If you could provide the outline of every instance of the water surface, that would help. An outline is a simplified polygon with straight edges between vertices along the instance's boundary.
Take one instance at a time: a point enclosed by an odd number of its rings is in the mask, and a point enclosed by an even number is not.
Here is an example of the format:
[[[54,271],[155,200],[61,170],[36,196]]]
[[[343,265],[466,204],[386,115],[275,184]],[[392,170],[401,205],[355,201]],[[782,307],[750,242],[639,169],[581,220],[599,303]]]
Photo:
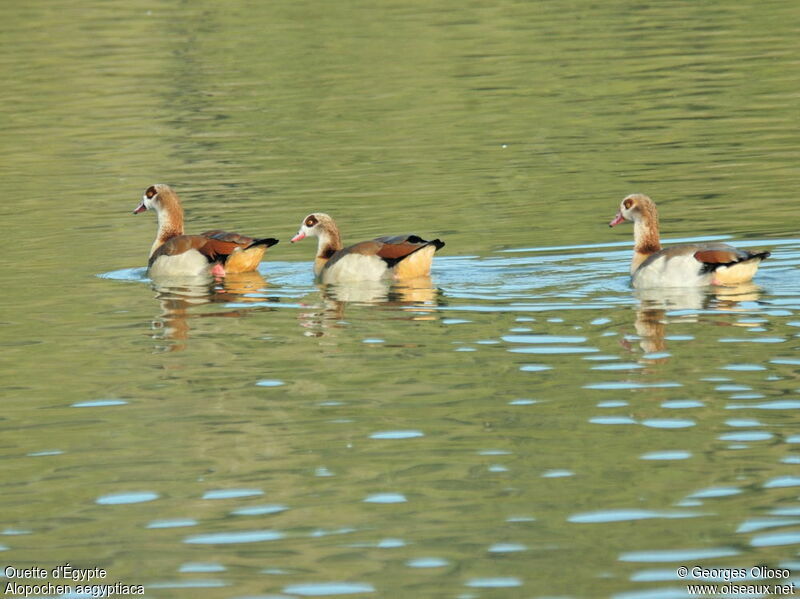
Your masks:
[[[793,190],[797,189],[797,8],[782,2],[578,6],[567,3],[446,4],[111,2],[56,3],[3,8],[0,62],[7,82],[0,102],[6,269],[3,277],[0,554],[13,567],[103,567],[112,581],[143,585],[150,597],[601,597],[685,596],[677,567],[786,567],[798,571],[800,459],[798,224]],[[632,229],[606,227],[623,195],[646,192],[658,202],[666,241],[714,239],[773,251],[752,285],[729,289],[634,292],[627,285]],[[221,226],[280,239],[257,272],[220,281],[149,281],[143,268],[156,226],[152,214],[130,215],[148,184],[168,181],[183,196],[190,232]],[[446,240],[428,281],[318,288],[311,277],[312,243],[288,244],[304,215],[319,209],[335,214],[347,241],[407,231]]]

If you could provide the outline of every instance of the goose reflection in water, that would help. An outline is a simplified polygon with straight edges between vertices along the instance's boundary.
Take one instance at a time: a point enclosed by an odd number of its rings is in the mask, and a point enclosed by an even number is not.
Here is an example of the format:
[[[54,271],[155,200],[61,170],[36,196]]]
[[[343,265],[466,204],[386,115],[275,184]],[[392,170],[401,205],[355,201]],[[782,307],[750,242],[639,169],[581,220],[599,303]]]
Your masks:
[[[320,309],[300,313],[300,325],[307,329],[306,336],[322,337],[333,329],[341,328],[347,305],[359,305],[374,306],[389,309],[395,312],[395,318],[401,317],[417,321],[438,320],[437,307],[443,305],[441,290],[433,285],[430,275],[416,278],[399,281],[382,280],[378,281],[362,281],[358,283],[319,285],[323,303]]]
[[[666,330],[669,324],[701,322],[704,313],[713,312],[748,312],[742,303],[756,301],[761,297],[762,289],[752,282],[739,285],[727,287],[695,287],[636,290],[633,295],[639,300],[634,325],[641,350],[647,354],[657,354],[645,360],[650,363],[665,362],[669,359],[669,355],[657,356],[666,349]],[[752,326],[748,323],[733,323],[715,320],[716,326]],[[622,343],[630,351],[634,351],[629,339],[623,339]]]
[[[210,312],[201,312],[197,308],[209,304],[224,304],[234,301],[238,304],[264,302],[264,292],[268,286],[267,282],[258,271],[242,273],[229,274],[222,278],[206,276],[171,278],[152,278],[152,285],[161,306],[161,313],[152,321],[152,329],[157,331],[153,338],[180,342],[159,349],[163,351],[180,351],[186,348],[185,342],[190,336],[190,320],[198,318],[238,318],[256,310],[260,311],[271,310],[262,306]]]

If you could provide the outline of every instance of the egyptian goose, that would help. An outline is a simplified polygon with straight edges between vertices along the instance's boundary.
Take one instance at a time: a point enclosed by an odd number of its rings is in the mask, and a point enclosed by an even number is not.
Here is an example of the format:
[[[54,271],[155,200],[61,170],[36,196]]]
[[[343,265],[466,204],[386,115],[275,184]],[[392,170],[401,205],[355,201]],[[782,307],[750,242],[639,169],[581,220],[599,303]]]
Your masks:
[[[662,249],[659,238],[658,214],[655,203],[647,196],[633,193],[622,200],[618,214],[608,225],[612,227],[626,220],[634,222],[634,253],[631,265],[632,286],[636,288],[704,286],[709,285],[734,285],[746,282],[752,279],[761,261],[769,256],[770,252],[753,252],[738,249],[724,243],[709,243],[685,244]]]
[[[278,239],[270,238],[257,239],[220,230],[211,230],[198,235],[183,235],[183,210],[177,194],[166,184],[156,184],[147,188],[139,205],[132,213],[137,214],[149,209],[155,209],[158,220],[158,231],[150,252],[148,274],[152,276],[192,276],[208,274],[223,276],[227,273],[238,273],[256,270],[267,248],[278,243]]]
[[[446,244],[438,239],[427,241],[415,235],[386,236],[363,242],[343,248],[339,231],[334,221],[329,215],[322,213],[313,213],[305,217],[297,234],[291,240],[292,244],[309,236],[318,237],[318,247],[314,267],[315,276],[323,283],[333,283],[347,281],[377,280],[386,278],[407,279],[429,275],[434,253]]]

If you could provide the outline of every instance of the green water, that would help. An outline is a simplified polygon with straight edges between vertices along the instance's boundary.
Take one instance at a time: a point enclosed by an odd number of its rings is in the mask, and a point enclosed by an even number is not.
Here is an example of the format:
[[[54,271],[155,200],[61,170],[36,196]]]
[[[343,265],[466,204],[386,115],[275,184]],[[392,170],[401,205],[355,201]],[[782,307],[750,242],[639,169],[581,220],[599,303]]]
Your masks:
[[[147,597],[273,598],[337,595],[375,597],[616,597],[621,599],[689,596],[677,568],[787,568],[800,586],[800,293],[798,72],[800,8],[785,2],[570,3],[152,2],[37,2],[0,6],[0,187],[5,238],[0,350],[0,566],[53,568],[62,564],[108,571],[104,584],[143,585]],[[627,284],[632,228],[606,226],[622,198],[636,190],[658,201],[665,240],[718,238],[774,252],[748,288],[637,294]],[[155,286],[142,271],[156,229],[152,214],[131,215],[147,185],[169,182],[183,197],[190,233],[220,227],[280,239],[254,276],[234,277],[211,287]],[[446,240],[429,282],[413,288],[380,285],[320,289],[312,279],[313,242],[288,244],[306,213],[325,210],[337,217],[346,243],[405,231]]]

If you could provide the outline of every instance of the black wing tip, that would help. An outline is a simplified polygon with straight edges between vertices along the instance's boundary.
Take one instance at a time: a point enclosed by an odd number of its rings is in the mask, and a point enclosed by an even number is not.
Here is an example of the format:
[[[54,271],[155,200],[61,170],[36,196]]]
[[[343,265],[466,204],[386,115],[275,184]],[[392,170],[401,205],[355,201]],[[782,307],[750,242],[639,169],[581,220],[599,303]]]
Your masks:
[[[424,239],[417,235],[412,234],[407,236],[405,240],[410,243],[415,244],[419,244],[434,245],[437,251],[445,246],[445,242],[439,239],[429,240]],[[379,240],[384,238],[378,238]]]
[[[760,252],[751,254],[750,259],[758,259],[763,261],[764,260],[771,256],[771,252],[769,251],[762,251],[764,252]]]
[[[279,243],[279,239],[273,238],[264,238],[260,239],[256,239],[250,245],[250,247],[261,245],[265,245],[266,247],[270,247]]]

